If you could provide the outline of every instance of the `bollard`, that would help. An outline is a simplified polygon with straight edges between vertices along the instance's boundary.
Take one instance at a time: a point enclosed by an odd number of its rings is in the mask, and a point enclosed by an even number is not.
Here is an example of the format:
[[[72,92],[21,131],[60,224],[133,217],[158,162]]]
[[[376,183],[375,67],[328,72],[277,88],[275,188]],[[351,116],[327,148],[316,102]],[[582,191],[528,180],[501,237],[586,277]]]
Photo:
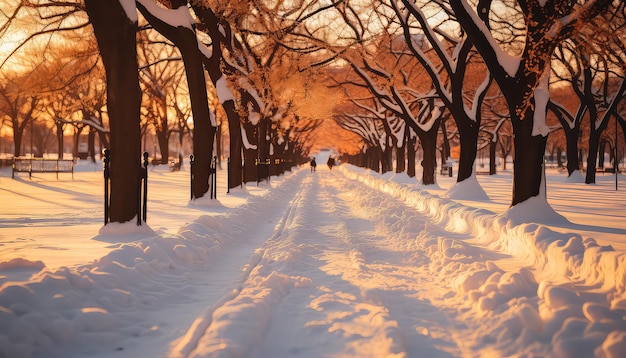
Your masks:
[[[104,157],[103,161],[104,183],[105,184],[104,191],[104,224],[107,225],[109,218],[109,198],[110,176],[110,151],[107,147],[103,151]]]
[[[190,200],[193,200],[194,198],[193,190],[194,174],[194,167],[193,169],[194,163],[194,155],[190,155],[190,189],[191,195]]]
[[[211,187],[210,189],[211,191],[210,198],[212,199],[216,199],[217,194],[216,187],[216,174],[217,156],[214,156],[210,166]]]
[[[143,190],[143,221],[147,223],[147,206],[148,184],[148,152],[144,152],[143,155]]]

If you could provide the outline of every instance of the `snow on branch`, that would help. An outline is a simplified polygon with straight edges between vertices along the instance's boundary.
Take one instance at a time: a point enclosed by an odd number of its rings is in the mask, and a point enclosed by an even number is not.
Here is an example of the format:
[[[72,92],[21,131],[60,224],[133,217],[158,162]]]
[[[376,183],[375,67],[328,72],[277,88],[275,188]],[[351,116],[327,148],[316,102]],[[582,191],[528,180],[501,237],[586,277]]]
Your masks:
[[[173,27],[186,27],[193,31],[195,22],[186,6],[182,6],[175,9],[168,9],[158,6],[153,0],[136,0],[136,2],[144,6],[149,13],[165,23]],[[131,0],[119,0],[122,2],[127,2]]]
[[[138,21],[138,17],[135,2],[135,0],[119,0],[120,4],[122,7],[129,20],[133,23],[137,23]]]
[[[513,56],[508,54],[504,51],[502,49],[491,33],[484,22],[479,17],[468,2],[467,0],[456,0],[451,3],[457,3],[461,6],[453,6],[454,10],[457,15],[461,12],[465,15],[470,18],[473,26],[478,29],[491,48],[501,68],[511,77],[515,77],[521,62],[520,57]]]
[[[215,86],[217,93],[218,98],[222,104],[230,100],[235,101],[235,97],[229,87],[228,89],[226,78],[223,74],[217,81],[215,85]]]

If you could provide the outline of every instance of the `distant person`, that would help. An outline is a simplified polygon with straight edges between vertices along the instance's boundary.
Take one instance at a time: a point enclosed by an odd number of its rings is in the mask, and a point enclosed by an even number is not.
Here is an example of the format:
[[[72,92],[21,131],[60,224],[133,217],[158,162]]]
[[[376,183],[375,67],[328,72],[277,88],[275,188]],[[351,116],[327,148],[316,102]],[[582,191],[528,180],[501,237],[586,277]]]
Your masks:
[[[310,162],[311,172],[315,172],[316,170],[317,163],[316,162],[315,158],[312,158]]]
[[[327,163],[328,166],[331,171],[332,169],[332,168],[335,164],[335,159],[333,157],[329,157]]]

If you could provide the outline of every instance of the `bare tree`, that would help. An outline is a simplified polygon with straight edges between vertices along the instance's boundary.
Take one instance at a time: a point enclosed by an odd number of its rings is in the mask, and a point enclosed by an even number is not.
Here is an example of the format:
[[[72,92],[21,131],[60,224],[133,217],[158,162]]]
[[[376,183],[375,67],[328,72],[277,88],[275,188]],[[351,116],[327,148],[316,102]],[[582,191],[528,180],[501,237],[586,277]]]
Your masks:
[[[513,206],[541,194],[543,190],[543,160],[547,136],[550,131],[546,124],[546,115],[549,96],[549,81],[551,57],[557,45],[580,30],[583,26],[611,5],[611,0],[592,0],[577,2],[567,2],[517,1],[520,16],[519,21],[524,23],[523,50],[515,58],[505,52],[495,38],[494,32],[485,25],[478,14],[490,14],[492,0],[480,0],[475,11],[466,0],[450,0],[450,5],[454,12],[459,23],[483,58],[491,74],[505,96],[508,105],[514,132],[515,163],[514,170],[512,204]],[[508,28],[520,28],[514,19],[510,19]]]

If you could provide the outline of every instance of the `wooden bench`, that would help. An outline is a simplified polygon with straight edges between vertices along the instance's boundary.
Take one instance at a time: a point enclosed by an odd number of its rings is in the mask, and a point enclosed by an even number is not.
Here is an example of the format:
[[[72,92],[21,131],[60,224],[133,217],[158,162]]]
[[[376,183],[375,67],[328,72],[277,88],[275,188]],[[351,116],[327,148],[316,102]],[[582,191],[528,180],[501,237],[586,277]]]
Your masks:
[[[12,178],[14,178],[16,173],[25,172],[29,172],[29,178],[31,178],[33,173],[56,173],[58,179],[60,173],[72,173],[72,178],[73,180],[74,166],[74,161],[65,159],[54,159],[32,158],[14,158],[12,164]]]
[[[596,173],[611,173],[611,174],[615,173],[615,168],[611,167],[597,167],[596,169]]]

